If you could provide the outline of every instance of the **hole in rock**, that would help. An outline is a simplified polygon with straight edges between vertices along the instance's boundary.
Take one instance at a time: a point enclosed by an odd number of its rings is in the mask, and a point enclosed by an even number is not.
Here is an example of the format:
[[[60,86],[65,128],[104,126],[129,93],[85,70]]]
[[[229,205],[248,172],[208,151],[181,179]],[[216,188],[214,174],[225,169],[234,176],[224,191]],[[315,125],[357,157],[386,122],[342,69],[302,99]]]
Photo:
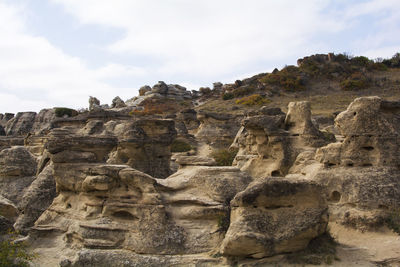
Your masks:
[[[277,177],[275,176],[281,176],[280,171],[279,170],[275,170],[271,172],[271,176]]]
[[[66,207],[68,209],[70,209],[72,207],[70,203],[68,203]]]
[[[361,166],[366,167],[374,166],[370,163],[365,163]]]
[[[352,163],[347,163],[346,166],[349,167],[353,167],[355,165]]]
[[[357,114],[358,113],[354,112],[353,115],[356,116]]]
[[[370,146],[364,146],[366,147],[362,147],[362,149],[369,151],[374,150],[374,147]]]
[[[331,194],[330,199],[332,202],[339,202],[341,198],[341,194],[337,191],[333,191]]]
[[[299,136],[299,134],[294,134],[291,136]]]
[[[120,219],[129,220],[131,220],[138,219],[130,213],[126,211],[118,211],[114,213],[113,212],[113,216]]]
[[[387,210],[390,208],[388,206],[380,204],[379,206],[378,204],[378,208],[381,209]]]

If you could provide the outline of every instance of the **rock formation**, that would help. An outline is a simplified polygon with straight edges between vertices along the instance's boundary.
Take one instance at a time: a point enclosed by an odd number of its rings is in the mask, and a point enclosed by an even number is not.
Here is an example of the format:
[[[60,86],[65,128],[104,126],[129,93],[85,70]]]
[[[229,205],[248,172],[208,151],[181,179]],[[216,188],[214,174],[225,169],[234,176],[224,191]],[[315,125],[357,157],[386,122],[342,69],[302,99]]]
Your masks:
[[[278,176],[283,176],[287,174],[294,163],[296,158],[299,154],[308,150],[313,152],[319,147],[332,141],[329,137],[325,137],[312,123],[310,105],[308,102],[290,102],[288,109],[288,113],[284,114],[279,108],[261,108],[257,114],[252,114],[242,121],[242,127],[239,131],[233,143],[232,147],[240,149],[233,163],[244,171],[248,171],[253,177],[263,177],[267,175]]]
[[[304,101],[289,103],[286,115],[280,108],[263,107],[244,116],[200,111],[192,107],[182,109],[173,114],[137,116],[129,111],[148,98],[184,100],[193,96],[182,87],[160,82],[152,87],[142,87],[138,98],[124,102],[119,97],[113,100],[112,108],[102,108],[98,100],[91,98],[89,110],[72,117],[56,117],[54,109],[46,109],[38,113],[18,113],[15,117],[2,115],[0,121],[8,136],[0,136],[0,229],[13,228],[25,235],[31,247],[39,256],[35,262],[41,266],[232,266],[239,263],[245,266],[259,266],[276,257],[285,265],[287,256],[307,248],[310,242],[329,231],[339,238],[343,236],[338,227],[351,231],[355,228],[367,231],[384,227],[391,212],[397,209],[400,200],[399,169],[400,103],[375,97],[358,98],[336,117],[334,131],[337,135],[320,130],[313,120],[309,103]],[[213,149],[232,147],[238,151],[232,166],[216,166],[217,162],[201,151],[203,144]],[[171,145],[177,139],[191,144],[188,152],[171,153]],[[222,84],[214,84],[214,90],[224,90]],[[171,156],[174,161],[174,171],[171,170]]]

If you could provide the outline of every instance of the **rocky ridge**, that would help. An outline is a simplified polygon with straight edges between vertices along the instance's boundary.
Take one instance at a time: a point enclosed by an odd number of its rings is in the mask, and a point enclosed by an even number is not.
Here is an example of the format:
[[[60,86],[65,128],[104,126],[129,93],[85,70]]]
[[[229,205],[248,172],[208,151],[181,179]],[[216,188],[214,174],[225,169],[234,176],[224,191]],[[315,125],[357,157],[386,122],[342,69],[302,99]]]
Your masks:
[[[309,101],[290,102],[285,112],[280,108],[264,106],[249,112],[224,114],[201,110],[196,106],[209,91],[189,92],[183,87],[160,82],[152,87],[142,87],[137,98],[126,101],[116,97],[110,106],[101,105],[97,98],[89,98],[89,111],[60,114],[58,108],[42,110],[39,114],[30,112],[0,115],[0,231],[12,228],[19,231],[30,247],[38,256],[34,263],[43,266],[261,266],[290,265],[292,258],[328,233],[339,242],[337,256],[342,260],[330,262],[335,266],[357,265],[350,257],[357,258],[361,254],[346,251],[346,247],[356,251],[363,245],[362,264],[368,267],[383,263],[393,267],[400,262],[400,241],[394,232],[400,198],[399,169],[400,102],[385,100],[379,97],[361,97],[354,100],[345,111],[335,115],[334,121],[313,118]],[[171,99],[177,103],[191,102],[189,106],[182,105],[181,109],[154,114],[148,111],[149,104]],[[229,148],[238,151],[231,166],[218,166],[219,162],[211,157],[213,149]],[[362,237],[380,238],[392,243],[376,249]],[[171,152],[176,140],[187,143],[190,148],[183,152]],[[228,86],[216,83],[213,90],[222,92]],[[234,86],[244,87],[250,80]],[[329,258],[322,258],[322,263],[329,263]],[[307,59],[298,64],[307,64]],[[324,57],[322,61],[333,61]],[[302,264],[308,263],[309,257]]]

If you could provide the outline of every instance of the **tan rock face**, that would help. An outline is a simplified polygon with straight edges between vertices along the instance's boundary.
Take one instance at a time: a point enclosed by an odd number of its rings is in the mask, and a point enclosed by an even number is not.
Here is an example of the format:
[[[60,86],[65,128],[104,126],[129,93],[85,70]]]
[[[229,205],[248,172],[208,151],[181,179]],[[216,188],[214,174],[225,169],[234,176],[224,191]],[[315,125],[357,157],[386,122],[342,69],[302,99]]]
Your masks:
[[[243,128],[239,132],[233,144],[240,149],[233,164],[245,171],[249,172],[253,177],[260,178],[267,175],[278,176],[283,176],[287,174],[294,163],[297,155],[304,151],[311,150],[326,144],[330,141],[314,126],[311,120],[311,114],[309,102],[293,102],[289,104],[289,107],[287,116],[279,109],[274,108],[270,109],[262,108],[255,116],[250,116],[242,121]]]
[[[224,234],[229,223],[229,201],[239,192],[245,189],[252,178],[233,167],[220,167],[190,166],[181,169],[176,173],[164,180],[157,180],[161,185],[165,186],[162,191],[162,197],[167,208],[167,211],[171,219],[180,227],[185,231],[185,241],[182,245],[186,254],[206,252],[214,250],[218,248],[222,241]]]
[[[15,146],[10,148],[4,149],[0,152],[0,194],[10,200],[15,204],[19,203],[23,196],[23,194],[26,189],[32,182],[35,178],[37,166],[37,162],[33,155],[23,146]]]
[[[167,215],[159,194],[156,189],[156,182],[152,177],[123,165],[97,164],[70,164],[64,168],[72,170],[68,175],[64,173],[65,169],[59,169],[56,164],[54,173],[59,194],[47,211],[42,215],[36,223],[36,230],[48,228],[61,230],[64,234],[67,245],[77,248],[101,248],[105,249],[118,248],[125,248],[140,253],[162,254],[179,253],[184,237],[183,231],[172,222]],[[70,175],[75,176],[73,184],[69,179]]]
[[[52,164],[48,164],[40,173],[36,178],[30,185],[26,190],[21,200],[18,204],[18,207],[21,213],[14,225],[15,229],[22,233],[27,233],[30,227],[34,225],[35,222],[44,211],[49,207],[53,200],[56,196],[56,188],[55,181],[53,177],[53,168]]]
[[[9,200],[5,198],[0,195],[0,216],[2,216],[10,220],[15,220],[17,217],[19,213],[19,212],[16,206]]]
[[[354,100],[345,111],[339,114],[334,122],[344,137],[343,142],[333,143],[318,149],[315,159],[324,165],[312,178],[322,184],[326,189],[329,196],[331,220],[341,223],[357,227],[371,226],[376,227],[382,224],[386,211],[397,209],[400,199],[399,174],[399,160],[400,106],[399,102],[384,101],[377,97],[362,97]]]
[[[324,164],[332,166],[345,166],[349,167],[358,166],[364,167],[373,166],[388,166],[399,167],[400,158],[399,154],[400,128],[400,105],[396,102],[383,101],[378,97],[365,97],[355,99],[349,106],[347,110],[339,114],[335,121],[337,127],[345,138],[342,144],[331,145],[321,148],[318,152],[317,158]]]
[[[303,249],[307,246],[309,241],[314,238],[325,232],[328,220],[327,211],[327,206],[321,193],[321,187],[313,183],[306,181],[297,181],[285,180],[282,178],[266,178],[257,181],[249,185],[246,189],[235,196],[231,203],[231,208],[230,225],[221,247],[221,252],[226,255],[237,256],[248,256],[256,258],[260,258],[286,252],[291,252]]]
[[[227,114],[208,113],[200,112],[197,115],[197,120],[201,122],[195,135],[195,137],[200,141],[209,144],[213,147],[216,148],[226,147],[230,145],[238,130],[240,128],[239,123],[242,117],[240,116],[235,117],[231,115]]]
[[[118,145],[109,158],[107,162],[113,164],[125,164],[158,178],[164,178],[168,176],[172,173],[170,169],[170,156],[171,158],[170,146],[176,136],[176,132],[173,120],[154,120],[148,119],[124,124],[121,130],[122,134],[118,138]]]
[[[16,146],[11,148],[2,150],[0,153],[0,176],[6,177],[13,176],[32,176],[36,174],[36,166],[37,162],[33,155],[23,146]]]
[[[9,120],[7,122],[5,126],[6,135],[11,136],[24,135],[28,134],[31,130],[35,121],[36,113],[37,112],[18,112],[16,116]]]

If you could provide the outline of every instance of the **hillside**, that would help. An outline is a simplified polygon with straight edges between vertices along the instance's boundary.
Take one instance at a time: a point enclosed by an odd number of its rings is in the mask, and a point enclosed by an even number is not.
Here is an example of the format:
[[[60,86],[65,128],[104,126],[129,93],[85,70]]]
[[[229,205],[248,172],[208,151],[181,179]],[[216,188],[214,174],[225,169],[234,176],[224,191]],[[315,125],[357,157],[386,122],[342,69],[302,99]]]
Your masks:
[[[8,266],[30,260],[32,266],[285,266],[399,266],[400,259],[400,55],[377,62],[364,57],[328,54],[306,57],[298,61],[298,66],[290,66],[229,84],[215,83],[213,88],[203,88],[191,92],[181,85],[161,83],[140,88],[139,95],[125,101],[117,97],[108,105],[101,104],[97,98],[90,96],[88,109],[78,110],[62,107],[44,109],[38,113],[26,112],[0,114],[0,263]]]

